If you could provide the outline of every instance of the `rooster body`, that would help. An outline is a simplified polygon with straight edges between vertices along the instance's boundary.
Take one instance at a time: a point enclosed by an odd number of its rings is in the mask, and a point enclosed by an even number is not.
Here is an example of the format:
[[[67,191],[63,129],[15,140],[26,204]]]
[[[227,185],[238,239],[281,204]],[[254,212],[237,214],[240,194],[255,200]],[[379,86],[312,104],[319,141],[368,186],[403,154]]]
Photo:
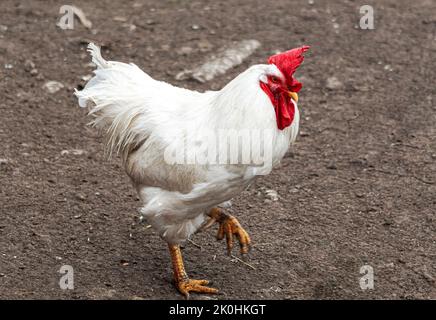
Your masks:
[[[90,44],[89,49],[94,63],[97,67],[95,74],[82,91],[75,91],[81,107],[91,106],[90,114],[94,117],[92,122],[97,128],[106,129],[108,151],[122,154],[125,169],[142,201],[141,213],[163,239],[171,245],[178,245],[197,231],[205,222],[211,209],[239,194],[260,174],[266,174],[259,165],[238,163],[234,164],[220,164],[206,163],[198,164],[168,163],[164,153],[175,144],[193,140],[203,135],[206,131],[218,134],[219,130],[271,130],[271,161],[273,166],[278,164],[298,134],[299,116],[297,105],[294,101],[293,122],[285,128],[279,130],[277,110],[272,104],[272,98],[261,89],[260,82],[268,83],[268,79],[272,77],[284,80],[283,72],[274,64],[261,64],[252,66],[231,81],[219,91],[209,91],[202,93],[181,88],[154,79],[139,69],[136,65],[104,60],[97,46]],[[191,153],[204,152],[192,146],[186,149],[186,158]]]

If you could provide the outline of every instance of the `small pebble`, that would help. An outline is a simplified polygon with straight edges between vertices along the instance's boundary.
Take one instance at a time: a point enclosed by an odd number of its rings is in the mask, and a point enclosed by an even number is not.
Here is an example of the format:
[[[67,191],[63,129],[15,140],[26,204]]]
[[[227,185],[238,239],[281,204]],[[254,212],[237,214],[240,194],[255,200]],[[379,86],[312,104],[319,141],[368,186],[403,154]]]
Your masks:
[[[329,77],[326,82],[326,86],[328,88],[326,89],[335,90],[342,88],[343,86],[342,82],[341,82],[335,77]]]
[[[48,91],[48,92],[52,94],[57,92],[63,88],[64,88],[64,85],[62,83],[55,81],[47,81],[43,86],[44,89]]]
[[[75,195],[77,199],[82,201],[86,200],[86,196],[83,194],[79,193]]]
[[[336,164],[332,163],[328,164],[326,168],[332,170],[336,170],[337,168]]]
[[[28,60],[25,61],[24,66],[24,70],[28,72],[29,72],[36,67],[34,62],[28,59]]]
[[[185,46],[181,47],[181,48],[177,50],[177,54],[181,55],[185,55],[186,56],[192,53],[193,52],[193,48],[188,46]]]
[[[271,189],[267,189],[266,191],[265,189],[265,195],[267,199],[267,200],[274,201],[278,201],[279,197],[278,199],[278,194],[275,190]]]
[[[120,16],[116,16],[112,18],[114,19],[112,20],[119,22],[126,22],[127,20],[127,18],[125,17]]]
[[[86,154],[86,151],[81,149],[72,149],[70,150],[62,150],[61,153],[62,156],[71,154],[74,155],[78,155],[78,156]]]

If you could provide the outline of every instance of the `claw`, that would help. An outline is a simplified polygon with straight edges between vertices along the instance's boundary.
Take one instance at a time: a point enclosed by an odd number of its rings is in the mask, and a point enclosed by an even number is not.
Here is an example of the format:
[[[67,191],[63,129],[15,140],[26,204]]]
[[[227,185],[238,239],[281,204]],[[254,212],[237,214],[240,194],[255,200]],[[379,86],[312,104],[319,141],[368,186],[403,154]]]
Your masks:
[[[207,280],[200,280],[188,279],[180,282],[176,284],[178,289],[180,293],[184,295],[187,300],[188,300],[190,296],[189,292],[203,293],[214,294],[218,293],[218,290],[214,288],[208,287],[209,281]]]
[[[220,223],[217,234],[216,238],[218,239],[216,240],[223,240],[225,235],[224,230],[224,224],[222,223]]]
[[[231,253],[231,252],[233,248],[233,232],[232,227],[228,224],[224,224],[224,229],[226,237],[227,248],[227,252],[230,257]]]
[[[206,230],[216,223],[217,221],[214,217],[210,218],[202,227],[201,225],[200,231],[202,231]]]

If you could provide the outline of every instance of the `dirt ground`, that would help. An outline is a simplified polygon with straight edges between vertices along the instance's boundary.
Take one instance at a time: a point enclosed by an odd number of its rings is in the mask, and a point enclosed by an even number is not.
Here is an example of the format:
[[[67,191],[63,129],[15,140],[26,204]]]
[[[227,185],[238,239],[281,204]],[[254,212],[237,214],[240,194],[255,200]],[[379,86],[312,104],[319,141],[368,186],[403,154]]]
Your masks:
[[[85,83],[82,78],[92,72],[85,46],[90,39],[103,46],[103,55],[110,59],[135,63],[156,78],[197,90],[218,89],[251,64],[262,63],[273,52],[307,44],[312,46],[298,77],[304,84],[299,103],[302,114],[300,135],[295,146],[271,175],[263,177],[237,198],[228,212],[236,215],[255,243],[248,262],[255,269],[227,256],[224,243],[215,241],[215,230],[197,235],[185,247],[183,251],[188,271],[192,277],[210,279],[222,292],[217,296],[193,296],[202,299],[436,299],[436,23],[436,2],[430,0],[368,1],[279,0],[275,1],[193,1],[181,0],[151,1],[74,1],[94,24],[89,30],[76,20],[74,30],[63,30],[56,26],[62,1],[20,1],[2,0],[0,8],[0,299],[181,299],[172,285],[172,273],[166,245],[152,230],[139,223],[139,202],[118,158],[107,160],[104,155],[102,141],[96,130],[87,126],[85,111],[78,108],[72,91]],[[246,62],[206,84],[174,80],[175,75],[186,68],[197,66],[204,58],[233,40],[256,39],[263,44]],[[358,29],[360,5],[372,4],[375,12],[375,30]],[[58,283],[62,264],[74,267],[75,290],[61,290]],[[362,290],[359,285],[360,268],[366,264],[373,267],[375,277],[374,290]],[[53,94],[41,87],[50,80],[61,82],[65,87]],[[279,201],[265,199],[265,189],[277,190]]]

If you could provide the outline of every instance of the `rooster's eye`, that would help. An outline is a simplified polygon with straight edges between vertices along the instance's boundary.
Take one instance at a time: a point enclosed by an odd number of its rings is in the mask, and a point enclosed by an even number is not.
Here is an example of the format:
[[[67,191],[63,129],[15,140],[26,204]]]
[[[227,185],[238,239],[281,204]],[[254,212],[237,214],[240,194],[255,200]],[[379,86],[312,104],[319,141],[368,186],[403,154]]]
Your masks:
[[[280,81],[278,77],[274,76],[271,77],[271,82],[274,83],[279,83],[279,81]]]

